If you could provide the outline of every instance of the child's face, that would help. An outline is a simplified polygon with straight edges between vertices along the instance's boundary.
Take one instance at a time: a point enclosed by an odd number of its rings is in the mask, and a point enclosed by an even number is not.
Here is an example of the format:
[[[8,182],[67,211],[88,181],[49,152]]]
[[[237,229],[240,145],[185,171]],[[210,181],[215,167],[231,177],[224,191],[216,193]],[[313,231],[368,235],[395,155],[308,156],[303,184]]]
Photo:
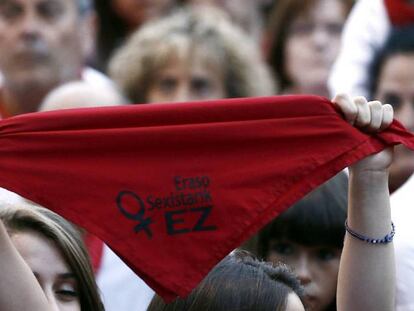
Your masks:
[[[341,250],[337,248],[329,246],[305,246],[286,240],[274,240],[270,243],[269,252],[265,260],[276,263],[281,262],[288,265],[298,277],[305,290],[305,305],[309,311],[323,311],[335,300],[337,280]]]
[[[158,72],[151,83],[148,89],[146,101],[151,103],[172,102],[180,102],[226,98],[225,84],[223,71],[216,62],[209,61],[208,57],[200,55],[196,53],[192,53],[185,58],[174,58],[169,61],[166,66]]]

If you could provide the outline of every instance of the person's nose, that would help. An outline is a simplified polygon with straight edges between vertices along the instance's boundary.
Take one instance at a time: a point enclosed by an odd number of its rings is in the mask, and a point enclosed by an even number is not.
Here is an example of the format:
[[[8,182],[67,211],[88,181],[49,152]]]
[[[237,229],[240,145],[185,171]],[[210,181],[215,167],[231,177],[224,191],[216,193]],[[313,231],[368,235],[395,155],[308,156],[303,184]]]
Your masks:
[[[20,33],[23,38],[27,40],[32,40],[38,36],[42,26],[41,22],[34,12],[33,12],[28,11],[22,18],[20,25]]]
[[[311,281],[311,273],[310,266],[309,262],[307,258],[299,258],[296,262],[293,268],[295,273],[300,281],[302,285],[306,285],[310,283]]]
[[[316,26],[315,27],[311,35],[312,41],[314,45],[318,50],[322,50],[326,48],[329,44],[329,36],[326,30],[323,26],[318,26],[320,25]]]
[[[172,101],[175,102],[184,102],[191,101],[192,99],[191,91],[189,85],[186,83],[180,83],[178,86],[173,99]]]

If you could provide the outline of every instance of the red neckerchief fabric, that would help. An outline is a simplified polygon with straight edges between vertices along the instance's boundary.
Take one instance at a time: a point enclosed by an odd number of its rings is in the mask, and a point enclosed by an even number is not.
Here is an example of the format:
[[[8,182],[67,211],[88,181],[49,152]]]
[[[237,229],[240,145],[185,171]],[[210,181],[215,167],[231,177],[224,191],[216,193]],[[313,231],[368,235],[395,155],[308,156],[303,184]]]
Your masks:
[[[88,232],[83,233],[83,239],[87,248],[90,258],[93,270],[95,274],[98,274],[102,264],[102,260],[104,248],[104,244],[100,239],[93,235]]]
[[[410,3],[406,0],[384,0],[387,11],[392,24],[396,26],[402,26],[412,24],[414,23],[414,5]]]
[[[318,185],[361,158],[394,144],[402,143],[414,149],[414,137],[396,122],[386,131],[374,136],[364,134],[343,120],[327,99],[311,96],[282,96],[278,97],[237,99],[163,105],[159,104],[67,110],[23,115],[0,121],[0,185],[51,209],[84,228],[104,241],[138,274],[158,293],[169,301],[178,296],[186,296],[203,278],[216,263],[273,218]]]

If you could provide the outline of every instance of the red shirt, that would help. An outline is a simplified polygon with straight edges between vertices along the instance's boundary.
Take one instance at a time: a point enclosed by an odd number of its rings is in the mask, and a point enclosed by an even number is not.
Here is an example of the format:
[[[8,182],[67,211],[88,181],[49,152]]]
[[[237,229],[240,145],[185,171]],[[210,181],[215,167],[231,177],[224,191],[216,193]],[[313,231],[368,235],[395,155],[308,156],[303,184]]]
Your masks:
[[[397,26],[401,26],[405,25],[414,24],[414,5],[407,2],[407,0],[384,0],[387,11],[392,24]]]

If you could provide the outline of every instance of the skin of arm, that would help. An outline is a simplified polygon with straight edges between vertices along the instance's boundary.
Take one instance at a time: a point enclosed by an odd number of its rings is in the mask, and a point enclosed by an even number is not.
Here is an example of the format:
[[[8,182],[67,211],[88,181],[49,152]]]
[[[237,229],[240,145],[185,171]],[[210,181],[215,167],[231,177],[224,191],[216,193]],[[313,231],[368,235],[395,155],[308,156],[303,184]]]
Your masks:
[[[356,311],[363,310],[387,311],[394,310],[395,298],[395,267],[393,243],[383,244],[373,244],[362,242],[346,233],[339,271],[337,293],[337,306],[339,311],[350,310]],[[391,232],[391,218],[388,185],[388,168],[392,161],[393,149],[387,149],[379,153],[369,156],[350,167],[349,190],[348,225],[354,231],[371,238],[382,238]],[[337,96],[334,100],[344,114],[346,120],[368,133],[378,132],[391,124],[393,116],[393,109],[388,105],[382,105],[378,101],[368,102],[363,98],[350,99],[346,96]]]
[[[0,310],[15,311],[27,310],[44,311],[49,310],[48,302],[40,286],[31,270],[21,257],[12,243],[10,238],[2,221],[0,219],[0,256],[1,260],[0,269],[1,280],[0,285]]]

